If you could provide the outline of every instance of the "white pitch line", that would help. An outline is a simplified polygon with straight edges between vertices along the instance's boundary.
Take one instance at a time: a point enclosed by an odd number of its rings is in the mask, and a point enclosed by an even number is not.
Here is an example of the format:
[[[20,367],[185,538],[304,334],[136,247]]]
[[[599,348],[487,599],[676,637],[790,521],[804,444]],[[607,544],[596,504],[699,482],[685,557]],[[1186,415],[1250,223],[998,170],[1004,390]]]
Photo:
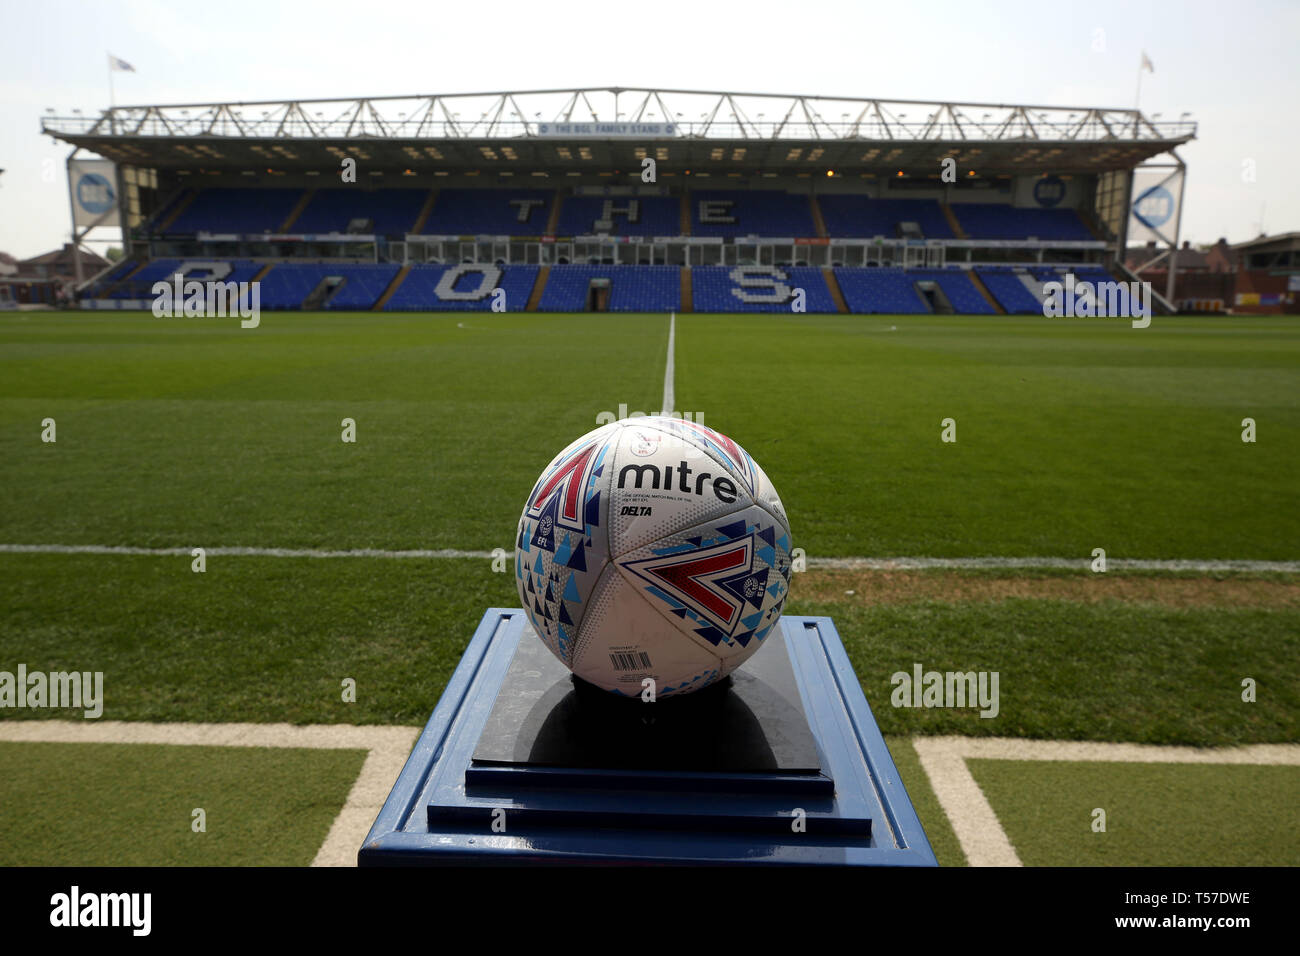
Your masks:
[[[959,842],[970,866],[1022,866],[1021,862],[995,813],[967,766],[964,753],[960,747],[961,738],[930,737],[912,739],[921,764],[929,779],[931,787]]]
[[[1090,570],[1091,559],[1047,557],[976,557],[954,558],[909,557],[808,557],[809,568],[843,570],[900,570],[1061,569]],[[204,547],[206,556],[305,558],[459,559],[493,559],[493,552],[450,549],[417,549],[395,550],[366,548],[354,549],[265,548],[229,546]],[[1300,561],[1284,561],[1188,559],[1137,559],[1107,558],[1110,570],[1148,570],[1210,573],[1232,571],[1300,573]],[[0,544],[0,554],[89,554],[104,555],[189,556],[193,547],[202,546],[153,548],[130,546],[41,544]]]
[[[1091,570],[1092,558],[1039,557],[989,557],[948,558],[924,557],[809,557],[806,562],[810,568],[850,570],[913,570],[946,569],[970,570],[987,569],[1064,569]],[[1111,570],[1150,570],[1208,572],[1231,571],[1270,571],[1300,573],[1300,561],[1279,561],[1232,559],[1129,559],[1107,557],[1107,567]]]
[[[943,812],[948,818],[971,866],[1018,866],[1022,864],[994,811],[969,770],[968,759],[1038,761],[1214,764],[1219,765],[1281,765],[1300,766],[1300,744],[1267,744],[1222,748],[1204,748],[1113,743],[940,736],[911,739]]]
[[[13,742],[115,744],[144,744],[324,749],[360,749],[368,751],[363,766],[329,832],[311,864],[315,866],[354,866],[356,855],[421,731],[417,727],[393,726],[313,725],[226,723],[158,723],[123,721],[81,721],[36,720],[0,722],[0,741]]]
[[[492,551],[468,551],[452,549],[421,549],[399,550],[371,549],[304,549],[237,547],[218,547],[204,547],[206,556],[302,558],[373,558],[396,559],[493,559]],[[80,554],[160,556],[191,555],[192,547],[151,548],[127,546],[76,545],[44,545],[0,544],[0,553],[31,554]]]
[[[670,326],[667,349],[667,354],[661,410],[660,414],[664,416],[670,416],[675,408],[674,382],[675,372],[675,312],[670,314]]]

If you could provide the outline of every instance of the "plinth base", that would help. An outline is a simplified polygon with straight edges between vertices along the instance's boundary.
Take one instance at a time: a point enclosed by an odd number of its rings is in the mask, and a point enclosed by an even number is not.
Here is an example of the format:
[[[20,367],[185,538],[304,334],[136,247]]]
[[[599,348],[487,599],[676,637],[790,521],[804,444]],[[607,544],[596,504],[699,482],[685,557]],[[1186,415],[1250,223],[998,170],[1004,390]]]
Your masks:
[[[698,693],[648,703],[615,697],[576,679],[543,647],[520,610],[490,609],[486,614],[357,857],[361,865],[554,862],[559,863],[753,863],[887,865],[932,865],[936,862],[830,619],[784,617],[757,653],[727,680]]]

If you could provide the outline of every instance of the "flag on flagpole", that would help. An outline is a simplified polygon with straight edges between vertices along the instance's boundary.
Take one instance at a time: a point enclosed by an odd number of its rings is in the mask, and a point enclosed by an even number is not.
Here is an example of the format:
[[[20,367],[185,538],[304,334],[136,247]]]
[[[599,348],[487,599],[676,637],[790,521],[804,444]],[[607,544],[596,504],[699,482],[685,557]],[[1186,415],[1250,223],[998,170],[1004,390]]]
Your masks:
[[[110,70],[128,72],[135,72],[134,66],[110,54],[109,59]]]
[[[1144,69],[1149,72],[1154,72],[1154,67],[1150,59],[1144,51],[1142,51],[1140,69]]]

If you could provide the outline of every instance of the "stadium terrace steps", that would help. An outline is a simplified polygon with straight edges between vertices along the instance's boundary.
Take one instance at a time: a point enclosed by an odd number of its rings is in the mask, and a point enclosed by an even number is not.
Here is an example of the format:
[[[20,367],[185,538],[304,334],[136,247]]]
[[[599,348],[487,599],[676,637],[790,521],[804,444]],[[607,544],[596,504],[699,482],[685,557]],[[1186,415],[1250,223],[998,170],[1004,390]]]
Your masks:
[[[970,281],[985,299],[992,308],[995,314],[1006,314],[1006,311],[991,293],[980,277],[977,270],[971,269],[968,274]]]
[[[940,207],[953,233],[956,238],[969,238],[956,217],[950,204],[940,201]]]
[[[1050,281],[1026,270],[1016,270],[1016,274],[1029,293],[1034,296],[1041,307],[1046,300],[1046,294],[1043,288],[1045,281]]]
[[[681,311],[679,267],[663,265],[555,265],[550,268],[546,284],[538,303],[538,310],[545,312],[586,312],[592,279],[609,279],[610,287],[607,312],[658,312]]]
[[[1043,309],[1041,300],[1031,293],[1019,276],[1008,267],[995,267],[977,267],[976,272],[988,290],[1008,314],[1042,314]]]
[[[290,230],[302,233],[343,232],[352,221],[370,219],[376,234],[507,235],[523,238],[547,235],[587,235],[607,231],[625,235],[744,238],[749,236],[843,238],[901,237],[904,224],[915,224],[926,239],[1040,239],[1044,244],[1064,240],[1096,241],[1099,227],[1090,211],[1071,208],[1015,207],[1006,202],[943,202],[930,198],[873,197],[862,193],[790,192],[774,189],[702,189],[696,182],[676,195],[577,196],[551,188],[490,186],[431,189],[413,188],[344,188],[219,187],[179,189],[156,216],[156,231],[165,234],[221,233],[254,234]]]
[[[551,211],[546,226],[546,235],[554,236],[558,234],[558,227],[562,210],[564,203],[564,197],[563,193],[557,190],[553,199]]]
[[[829,236],[821,210],[818,195],[814,193],[809,195],[809,204],[815,230],[815,236],[822,238],[826,238]]]
[[[913,270],[905,273],[914,283],[933,282],[939,290],[935,296],[937,304],[950,306],[953,314],[994,314],[995,311],[979,292],[972,282],[968,272],[959,268],[950,267],[945,269]],[[925,292],[917,285],[918,292],[924,297]]]
[[[371,311],[379,311],[383,309],[406,278],[412,268],[410,264],[403,265],[376,302],[371,307]]]
[[[1074,210],[1076,214],[1091,234],[1093,238],[1103,241],[1107,239],[1107,231],[1091,211],[1085,208],[1078,208]]]
[[[823,278],[839,313],[849,313],[848,307],[832,267],[822,267]],[[814,214],[819,217],[819,212]]]
[[[276,263],[261,281],[261,302],[264,309],[299,309],[309,300],[319,295],[325,310],[369,310],[401,269],[397,264]],[[322,289],[322,284],[330,277],[337,277],[341,280],[337,286]]]
[[[409,229],[409,233],[415,235],[420,234],[423,230],[433,209],[437,199],[439,190],[433,187],[428,193],[414,222]]]
[[[106,286],[103,291],[98,296],[102,298],[111,298],[116,297],[117,292],[123,287],[125,283],[132,281],[135,276],[149,264],[149,260],[142,260],[137,263],[124,274],[114,281]]]
[[[618,312],[788,313],[797,301],[811,314],[1044,314],[1042,283],[1061,280],[1068,270],[1080,281],[1114,281],[1110,274],[1097,265],[1015,267],[1008,265],[982,265],[975,268],[905,269],[894,267],[792,266],[708,266],[580,264],[569,265],[423,264],[281,261],[173,257],[141,263],[127,260],[84,287],[86,298],[147,299],[153,284],[184,269],[187,279],[260,282],[263,309],[411,311],[486,311],[504,305],[508,311],[579,312],[596,309]]]
[[[833,270],[849,311],[858,314],[931,314],[931,309],[916,289],[914,278],[898,268],[851,268],[837,267]]]
[[[283,234],[288,234],[301,215],[317,194],[317,188],[310,188],[303,191],[302,195],[289,214],[281,224],[277,232]]]
[[[525,310],[532,313],[536,311],[549,277],[551,266],[543,265],[539,270],[527,303]],[[553,212],[553,218],[558,209],[559,201],[557,196],[556,208]]]
[[[247,234],[268,233],[277,230],[303,196],[303,188],[278,188],[217,187],[202,189],[163,233],[188,234],[201,232]]]
[[[172,207],[158,223],[154,231],[161,233],[165,233],[169,231],[173,223],[183,214],[198,195],[199,189],[185,189]]]

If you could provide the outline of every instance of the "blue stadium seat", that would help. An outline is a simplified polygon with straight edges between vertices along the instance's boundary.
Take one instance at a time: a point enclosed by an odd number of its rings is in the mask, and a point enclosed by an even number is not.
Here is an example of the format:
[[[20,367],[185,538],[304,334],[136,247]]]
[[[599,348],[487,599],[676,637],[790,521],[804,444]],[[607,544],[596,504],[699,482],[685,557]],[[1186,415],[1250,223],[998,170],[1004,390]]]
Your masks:
[[[864,195],[841,194],[818,195],[818,201],[828,235],[834,237],[897,237],[899,222],[917,222],[925,238],[953,238],[953,233],[939,203],[935,200],[913,199],[873,199]]]
[[[251,281],[262,268],[263,264],[247,260],[215,259],[211,257],[196,256],[188,259],[171,258],[155,260],[145,265],[133,276],[110,293],[110,298],[149,299],[153,297],[152,286],[159,281],[171,281],[179,268],[185,265],[214,262],[231,264],[231,271],[219,279],[223,282],[238,282]],[[187,270],[186,277],[202,281],[213,277],[207,273]]]
[[[617,312],[659,312],[681,310],[681,280],[679,267],[663,265],[612,266],[558,265],[550,269],[546,286],[537,307],[542,312],[566,312],[585,311],[590,281],[594,278],[610,278],[609,310]]]
[[[323,306],[328,310],[365,310],[371,308],[400,269],[396,264],[279,263],[274,266],[261,281],[260,292],[262,309],[297,309],[326,277],[340,276],[344,281],[341,287],[330,296]]]
[[[973,284],[966,270],[948,268],[944,270],[910,270],[905,275],[913,282],[927,280],[934,281],[939,286],[957,314],[996,314],[996,311]]]
[[[817,235],[808,196],[775,191],[695,190],[691,196],[691,217],[693,234],[697,236],[717,236],[728,237],[752,235],[782,237],[809,237]],[[716,221],[701,221],[705,218]]]
[[[493,301],[492,291],[497,287],[505,291],[505,310],[512,312],[524,311],[537,277],[540,267],[533,265],[494,266],[487,263],[477,267],[429,264],[414,265],[385,307],[385,311],[490,311]],[[469,300],[455,300],[440,298],[436,291],[446,272],[463,267],[461,277],[454,282],[451,292],[462,295],[475,294],[476,298]],[[500,280],[495,286],[489,281],[495,270],[499,270]]]
[[[350,221],[356,219],[372,220],[374,234],[388,236],[404,236],[410,232],[429,193],[428,189],[390,189],[364,190],[359,187],[320,189],[313,197],[291,228],[291,232],[308,234],[338,232],[345,232]]]
[[[1044,240],[1090,240],[1095,239],[1074,209],[1019,208],[1004,204],[980,203],[955,203],[950,207],[968,237],[979,239],[1025,239],[1033,237]]]
[[[167,230],[167,234],[188,234],[203,231],[214,233],[256,233],[277,232],[303,195],[303,189],[264,188],[213,188],[201,191]]]
[[[806,311],[810,313],[833,313],[838,311],[819,267],[752,267],[710,266],[692,268],[693,307],[696,312],[736,313],[741,312],[791,313],[791,301],[785,294],[779,302],[745,302],[737,294],[737,290],[757,297],[804,289]],[[752,284],[746,287],[739,281],[741,277],[750,277]],[[785,289],[778,291],[778,284]]]
[[[836,267],[834,273],[849,311],[860,314],[928,314],[930,310],[922,297],[915,289],[914,280],[901,269],[889,268],[858,268]]]
[[[99,280],[88,286],[82,294],[82,298],[97,298],[103,296],[112,285],[122,279],[138,264],[137,260],[127,258],[121,261]]]
[[[422,233],[428,235],[488,235],[539,236],[544,234],[555,194],[553,190],[484,188],[480,189],[441,189]]]
[[[983,283],[999,304],[1008,314],[1043,314],[1043,305],[1025,286],[1018,274],[1006,267],[982,267],[975,270]]]
[[[601,220],[607,210],[611,211],[611,228],[603,230],[613,235],[658,236],[677,236],[680,232],[680,201],[674,197],[648,196],[606,197],[597,196],[573,196],[563,201],[557,226],[557,235],[570,236],[596,234],[596,223]]]

